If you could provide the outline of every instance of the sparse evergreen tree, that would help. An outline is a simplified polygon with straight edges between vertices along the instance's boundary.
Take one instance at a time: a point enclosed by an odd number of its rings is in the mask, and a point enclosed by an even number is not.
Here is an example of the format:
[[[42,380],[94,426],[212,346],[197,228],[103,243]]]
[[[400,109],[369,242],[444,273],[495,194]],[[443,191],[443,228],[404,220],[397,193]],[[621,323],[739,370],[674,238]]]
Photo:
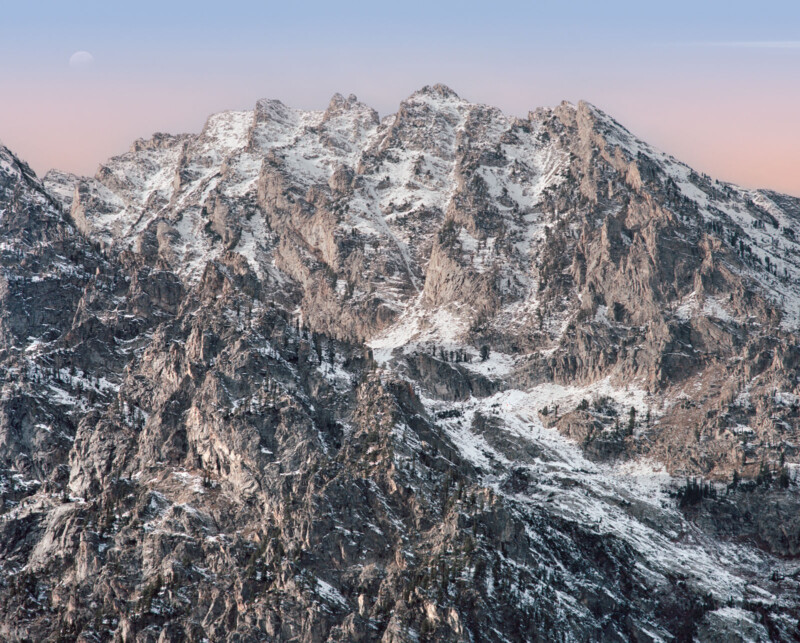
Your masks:
[[[740,479],[740,478],[738,470],[734,470],[731,483],[730,482],[729,489],[735,490],[738,486]]]
[[[787,489],[790,485],[791,480],[790,477],[789,472],[786,466],[781,466],[778,474],[777,481],[779,488],[783,489]]]

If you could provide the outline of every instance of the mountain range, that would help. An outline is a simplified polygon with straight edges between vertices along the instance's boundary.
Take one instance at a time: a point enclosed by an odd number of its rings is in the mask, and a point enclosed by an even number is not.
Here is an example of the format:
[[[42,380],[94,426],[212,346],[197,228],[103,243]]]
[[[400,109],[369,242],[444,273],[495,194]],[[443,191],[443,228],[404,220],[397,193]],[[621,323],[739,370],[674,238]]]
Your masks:
[[[437,85],[424,87],[384,118],[353,96],[334,95],[325,111],[299,111],[276,100],[259,100],[253,110],[215,114],[198,134],[156,134],[101,165],[93,178],[52,171],[40,178],[9,149],[0,148],[0,638],[11,641],[233,641],[800,641],[800,497],[796,472],[800,457],[800,198],[720,182],[647,145],[594,105],[565,103],[515,118]]]

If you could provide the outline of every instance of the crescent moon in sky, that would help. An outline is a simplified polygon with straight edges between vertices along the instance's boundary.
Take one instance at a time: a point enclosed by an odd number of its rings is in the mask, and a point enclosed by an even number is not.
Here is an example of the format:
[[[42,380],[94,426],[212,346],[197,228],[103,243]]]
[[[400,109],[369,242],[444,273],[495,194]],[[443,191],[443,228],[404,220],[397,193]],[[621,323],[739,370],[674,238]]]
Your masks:
[[[69,63],[70,68],[84,68],[90,66],[94,61],[93,55],[86,51],[77,51],[70,56]]]

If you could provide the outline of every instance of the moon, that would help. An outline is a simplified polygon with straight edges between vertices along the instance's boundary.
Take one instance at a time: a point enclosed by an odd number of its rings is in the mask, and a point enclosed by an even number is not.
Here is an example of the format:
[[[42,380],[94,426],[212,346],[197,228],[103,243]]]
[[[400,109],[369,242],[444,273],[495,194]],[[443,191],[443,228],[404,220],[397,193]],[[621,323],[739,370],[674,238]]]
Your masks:
[[[92,54],[86,51],[77,51],[70,56],[69,63],[69,67],[76,69],[85,68],[91,66],[94,61]]]

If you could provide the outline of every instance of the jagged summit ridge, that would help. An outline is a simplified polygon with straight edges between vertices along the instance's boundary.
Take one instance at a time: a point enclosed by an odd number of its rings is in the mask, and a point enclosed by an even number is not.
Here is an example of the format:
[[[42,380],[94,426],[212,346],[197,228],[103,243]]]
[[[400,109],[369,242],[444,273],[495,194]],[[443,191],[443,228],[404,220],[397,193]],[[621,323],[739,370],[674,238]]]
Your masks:
[[[800,306],[785,284],[799,277],[794,245],[786,252],[774,252],[773,238],[748,232],[766,220],[777,221],[782,243],[793,244],[794,217],[787,218],[767,194],[726,185],[719,189],[697,185],[707,179],[641,141],[599,109],[585,102],[532,112],[526,121],[507,116],[496,109],[467,102],[443,85],[423,87],[402,102],[398,112],[379,121],[376,112],[353,97],[334,96],[325,112],[301,112],[274,100],[260,100],[253,112],[226,112],[211,117],[199,136],[162,136],[135,144],[130,153],[109,161],[94,179],[75,180],[104,214],[83,220],[81,202],[65,197],[70,179],[53,180],[53,188],[86,228],[93,227],[106,243],[129,244],[150,226],[169,227],[175,232],[161,239],[181,240],[158,251],[173,258],[186,279],[198,280],[204,260],[246,241],[270,223],[262,218],[233,215],[227,201],[249,197],[264,214],[263,200],[279,181],[315,208],[322,199],[341,209],[335,224],[343,234],[355,234],[387,248],[391,259],[407,277],[402,291],[418,292],[434,247],[430,231],[448,221],[456,222],[477,243],[502,231],[533,239],[545,229],[534,221],[536,212],[553,207],[553,196],[563,178],[580,176],[579,195],[595,206],[613,199],[614,182],[642,197],[646,191],[696,207],[701,227],[728,227],[752,260],[768,265],[772,276],[755,271],[752,276],[784,311],[785,327],[797,327]],[[520,273],[513,259],[530,263],[518,242],[512,252],[495,262],[498,270]],[[273,256],[251,246],[239,248],[260,275]],[[303,241],[336,267],[337,259],[313,237]],[[598,179],[595,158],[607,165],[615,178]],[[471,269],[486,274],[486,263],[473,255]],[[220,245],[198,233],[202,228],[224,239]],[[389,309],[398,307],[396,291],[384,299]],[[481,210],[480,220],[463,212]],[[372,261],[364,255],[358,262],[361,267]],[[438,294],[427,300],[439,303]]]

